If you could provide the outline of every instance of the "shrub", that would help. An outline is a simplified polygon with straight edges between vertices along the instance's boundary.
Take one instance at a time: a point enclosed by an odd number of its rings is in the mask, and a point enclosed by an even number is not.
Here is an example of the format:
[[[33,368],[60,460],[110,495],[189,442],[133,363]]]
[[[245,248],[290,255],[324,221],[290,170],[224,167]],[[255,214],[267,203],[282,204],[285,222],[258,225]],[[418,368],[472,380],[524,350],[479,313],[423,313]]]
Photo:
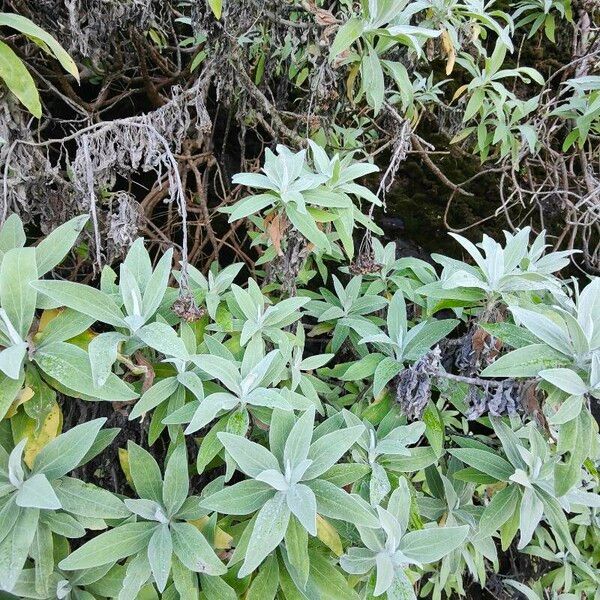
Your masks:
[[[142,239],[135,241],[117,273],[105,266],[98,287],[43,277],[61,262],[86,222],[78,217],[46,237],[37,247],[26,247],[21,221],[12,215],[0,232],[0,413],[0,587],[21,598],[175,598],[190,599],[402,598],[455,596],[472,580],[482,586],[501,568],[499,552],[512,547],[547,566],[534,580],[505,582],[532,598],[544,597],[544,589],[570,597],[592,597],[598,591],[599,436],[590,405],[600,399],[600,278],[581,285],[555,276],[568,262],[569,252],[547,252],[543,233],[532,239],[528,228],[497,242],[486,236],[478,245],[456,236],[475,264],[435,255],[442,272],[415,258],[396,259],[395,245],[372,240],[373,255],[355,254],[352,239],[355,219],[374,229],[354,203],[360,198],[372,202],[369,191],[351,181],[372,168],[328,156],[313,145],[313,173],[306,169],[307,156],[282,149],[268,157],[264,175],[238,175],[238,181],[267,191],[232,206],[231,218],[284,219],[310,245],[287,298],[284,285],[234,284],[243,265],[213,266],[206,277],[191,266],[186,274],[173,270],[171,250],[153,265]],[[129,487],[109,490],[69,475],[102,453],[114,452],[118,430],[102,428],[105,419],[90,420],[61,433],[63,408],[72,403],[113,403],[144,433],[147,450],[130,440],[118,453]],[[262,238],[267,262],[287,252],[293,236]],[[351,276],[347,267],[328,273],[345,254],[371,267]],[[184,319],[172,309],[184,301],[189,310]],[[187,293],[169,285],[188,279]]]

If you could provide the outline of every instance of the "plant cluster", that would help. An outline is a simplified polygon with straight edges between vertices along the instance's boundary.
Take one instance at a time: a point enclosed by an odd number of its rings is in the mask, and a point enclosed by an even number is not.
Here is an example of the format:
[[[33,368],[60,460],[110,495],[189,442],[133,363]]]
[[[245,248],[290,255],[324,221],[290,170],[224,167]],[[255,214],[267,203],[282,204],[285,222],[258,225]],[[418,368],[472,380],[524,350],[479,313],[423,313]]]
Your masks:
[[[289,229],[302,236],[308,252],[295,276],[296,295],[287,297],[281,284],[234,283],[244,265],[212,266],[206,276],[189,264],[175,271],[171,250],[153,264],[142,238],[135,241],[117,272],[105,265],[98,287],[43,276],[59,265],[87,223],[85,216],[70,220],[34,247],[28,246],[20,218],[12,214],[0,231],[0,523],[0,588],[20,598],[276,599],[456,597],[476,583],[483,589],[495,581],[508,548],[545,566],[538,574],[503,583],[531,597],[594,598],[599,588],[600,437],[591,410],[600,397],[600,278],[579,285],[556,275],[569,261],[569,252],[548,252],[545,237],[523,229],[500,243],[486,236],[476,245],[456,235],[473,263],[434,255],[442,270],[415,258],[396,259],[395,245],[372,240],[372,269],[359,275],[343,265],[353,254],[353,220],[368,224],[356,203],[374,198],[353,180],[373,169],[348,157],[329,159],[322,149],[311,143],[312,161],[283,147],[267,157],[263,175],[237,174],[236,180],[264,191],[231,207],[230,218],[289,219]],[[73,402],[103,404],[125,412],[142,433],[142,446],[130,440],[118,450],[125,484],[112,490],[78,478],[82,466],[115,449],[116,428],[104,428],[106,418],[94,418],[62,432],[62,411]],[[290,239],[258,238],[272,263]],[[186,319],[174,309],[183,299],[175,282],[190,281]]]
[[[578,260],[588,272],[600,272],[597,193],[600,182],[597,159],[600,130],[600,41],[597,3],[592,0],[331,0],[227,0],[109,3],[98,0],[44,0],[42,9],[34,2],[7,0],[0,16],[0,78],[7,86],[6,123],[0,123],[0,167],[3,172],[3,216],[13,212],[35,217],[46,233],[63,220],[66,205],[71,216],[95,208],[94,234],[88,250],[98,263],[119,260],[138,235],[164,250],[165,238],[179,243],[179,216],[172,210],[165,222],[160,200],[168,197],[202,217],[193,220],[193,246],[181,248],[192,262],[211,262],[229,248],[247,263],[247,237],[240,228],[241,211],[230,212],[230,224],[218,218],[220,209],[230,210],[250,176],[231,181],[230,171],[252,171],[253,186],[262,191],[254,207],[286,205],[284,221],[255,224],[249,238],[266,228],[282,233],[292,223],[313,241],[325,242],[311,222],[330,219],[348,251],[353,227],[359,217],[350,204],[362,196],[351,175],[338,179],[336,163],[317,156],[303,166],[307,137],[340,153],[341,167],[349,151],[387,165],[380,188],[384,191],[411,174],[407,158],[417,156],[432,177],[423,193],[443,198],[447,226],[456,221],[468,228],[503,213],[512,231],[527,225],[557,233],[556,247],[583,250]],[[264,177],[255,173],[258,158],[279,144],[291,148],[266,157]],[[49,185],[57,206],[41,211]],[[23,107],[41,121],[37,136]],[[160,184],[148,190],[147,172],[152,170]],[[303,167],[315,176],[297,181]],[[497,200],[489,201],[486,190],[495,188]],[[232,155],[240,159],[240,167],[228,164]],[[466,224],[463,203],[469,204]]]

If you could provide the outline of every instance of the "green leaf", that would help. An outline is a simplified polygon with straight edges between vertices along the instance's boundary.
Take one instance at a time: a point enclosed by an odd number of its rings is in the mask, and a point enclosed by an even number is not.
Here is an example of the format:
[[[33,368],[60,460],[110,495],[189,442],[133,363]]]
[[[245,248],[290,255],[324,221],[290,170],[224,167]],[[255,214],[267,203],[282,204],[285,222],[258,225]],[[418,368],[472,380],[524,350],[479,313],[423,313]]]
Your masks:
[[[42,115],[42,109],[39,96],[35,82],[23,62],[8,45],[0,40],[0,79],[4,81],[9,90],[13,93],[32,115],[39,119]]]
[[[175,553],[183,565],[185,565],[190,570],[212,576],[221,575],[227,572],[227,568],[222,564],[207,541],[197,528],[188,523],[173,523],[171,527],[173,539],[173,548]]]
[[[363,21],[358,18],[351,18],[341,27],[340,27],[330,48],[329,57],[330,61],[346,50],[362,35],[364,28]]]
[[[435,527],[412,531],[404,535],[400,543],[399,549],[409,559],[418,563],[431,563],[435,562],[461,545],[467,537],[469,530],[468,526],[460,527]]]
[[[34,248],[17,248],[8,251],[4,256],[0,268],[0,304],[6,313],[12,325],[16,330],[22,340],[25,340],[29,332],[35,311],[37,294],[29,285],[36,281],[38,276]]]
[[[254,578],[246,594],[246,600],[274,600],[279,588],[279,567],[277,559],[275,555],[270,555],[265,561]]]
[[[47,296],[59,306],[66,306],[89,316],[97,320],[119,328],[128,328],[121,311],[111,296],[99,290],[86,285],[67,281],[37,281],[31,285],[39,292]]]
[[[517,485],[510,485],[494,494],[490,503],[485,509],[479,522],[478,537],[483,538],[492,534],[500,528],[515,512],[520,497]]]
[[[220,441],[242,471],[251,477],[255,477],[263,471],[272,469],[278,471],[280,470],[279,464],[277,460],[269,450],[243,437],[223,432],[217,434]]]
[[[64,510],[75,515],[92,518],[113,519],[121,519],[130,516],[130,512],[119,498],[108,491],[90,483],[86,483],[70,477],[63,477],[53,485],[57,496]]]
[[[158,525],[155,530],[148,544],[148,560],[159,592],[164,592],[171,569],[171,564],[173,549],[173,544],[168,523]]]
[[[55,229],[40,242],[35,251],[38,271],[38,276],[42,276],[61,263],[78,238],[81,231],[89,219],[88,215],[81,215],[66,222]]]
[[[56,342],[45,345],[37,350],[34,356],[34,360],[41,370],[68,389],[94,399],[115,402],[131,400],[138,396],[122,379],[111,373],[103,386],[99,387],[94,386],[88,354],[80,348],[72,344],[64,342]]]
[[[12,589],[24,565],[31,547],[39,521],[39,509],[21,509],[18,517],[13,527],[0,544],[0,580],[4,589]]]
[[[308,458],[313,461],[304,473],[303,480],[309,480],[317,477],[332,467],[351,447],[360,437],[364,431],[364,425],[355,426],[331,432],[321,437],[311,444],[308,454]]]
[[[270,499],[274,496],[275,490],[267,484],[263,482],[250,479],[241,481],[235,484],[222,489],[202,500],[201,507],[229,515],[245,515],[250,514],[258,510]]]
[[[102,425],[106,422],[106,418],[99,418],[76,426],[52,440],[36,455],[33,472],[44,474],[51,480],[56,479],[66,474],[78,466],[94,442]]]
[[[24,377],[22,373],[18,379],[12,379],[0,371],[0,421],[3,419],[6,413],[16,398],[23,385]]]
[[[177,378],[173,377],[168,377],[158,381],[147,390],[135,404],[129,415],[129,421],[140,417],[145,413],[153,409],[175,393],[179,385]]]
[[[207,0],[208,4],[216,19],[220,19],[221,17],[222,12],[223,0]]]
[[[317,509],[318,513],[326,517],[347,521],[353,524],[370,528],[379,528],[379,522],[368,503],[364,501],[361,497],[355,494],[349,494],[328,481],[320,480],[309,481],[307,485],[314,491],[317,501]]]
[[[299,520],[292,515],[284,537],[287,556],[291,565],[295,570],[301,583],[305,585],[309,575],[310,562],[308,550],[308,535],[306,530]]]
[[[535,377],[542,370],[554,367],[568,365],[569,361],[564,355],[551,348],[545,344],[532,344],[512,351],[507,354],[502,356],[482,371],[480,376],[487,377]]]
[[[146,498],[162,504],[162,493],[163,483],[159,466],[151,454],[140,446],[129,440],[127,446],[131,477],[136,491],[140,498]]]
[[[290,518],[290,511],[286,502],[285,494],[279,493],[265,503],[258,513],[248,545],[244,562],[238,574],[239,577],[244,577],[254,571],[263,561],[279,544],[283,539],[287,529]]]
[[[482,450],[471,448],[461,448],[448,450],[451,454],[466,464],[471,466],[488,475],[502,481],[508,481],[511,475],[514,473],[515,469],[506,459],[491,451]]]
[[[189,483],[187,453],[185,443],[180,443],[172,453],[165,469],[163,489],[162,491],[163,503],[169,515],[173,515],[178,512],[187,497],[189,490]]]
[[[79,75],[77,67],[74,61],[62,46],[51,35],[24,16],[12,13],[0,13],[0,26],[5,26],[10,27],[25,35],[40,45],[43,49],[48,50],[55,56],[65,70],[72,75],[79,81]]]
[[[59,563],[59,568],[66,570],[74,570],[87,569],[115,562],[139,552],[147,547],[156,527],[156,523],[148,522],[138,522],[125,524],[105,532],[94,538],[73,552]]]
[[[0,260],[8,250],[15,248],[23,247],[26,242],[26,236],[23,228],[23,224],[20,218],[16,213],[12,213],[5,221],[0,230]]]
[[[24,481],[21,487],[16,494],[16,505],[26,508],[33,508],[55,510],[61,508],[61,504],[48,480],[46,476],[38,473],[33,475]]]

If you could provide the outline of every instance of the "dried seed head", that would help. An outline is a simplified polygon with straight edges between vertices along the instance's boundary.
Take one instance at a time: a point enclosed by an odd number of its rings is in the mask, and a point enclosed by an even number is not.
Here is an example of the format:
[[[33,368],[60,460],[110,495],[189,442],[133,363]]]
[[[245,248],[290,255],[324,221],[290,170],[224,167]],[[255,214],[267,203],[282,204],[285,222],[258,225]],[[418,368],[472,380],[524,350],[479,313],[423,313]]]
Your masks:
[[[198,307],[192,295],[185,295],[180,297],[171,305],[171,310],[179,317],[188,322],[194,322],[200,319],[206,312],[202,307]]]

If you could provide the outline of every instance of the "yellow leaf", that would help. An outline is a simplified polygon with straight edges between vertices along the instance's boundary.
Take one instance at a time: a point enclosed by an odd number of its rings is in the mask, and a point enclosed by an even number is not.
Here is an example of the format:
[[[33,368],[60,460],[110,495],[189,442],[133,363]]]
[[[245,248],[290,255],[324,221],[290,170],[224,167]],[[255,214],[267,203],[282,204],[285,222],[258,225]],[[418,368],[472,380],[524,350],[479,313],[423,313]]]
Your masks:
[[[29,418],[26,430],[26,436],[28,440],[25,447],[23,458],[28,467],[32,468],[36,457],[41,450],[60,433],[62,426],[62,412],[57,402],[54,402],[52,407],[45,419],[38,433],[35,432],[36,425],[35,420]]]
[[[356,63],[350,69],[346,84],[346,94],[349,101],[354,105],[354,85],[357,77],[360,70],[360,63]]]
[[[447,58],[446,71],[447,76],[451,74],[454,67],[456,56],[454,46],[450,37],[447,30],[443,30],[440,38],[441,42],[441,47]]]
[[[457,89],[452,98],[452,102],[460,97],[466,90],[468,86],[467,84],[464,84]]]
[[[220,19],[222,14],[222,10],[223,0],[208,0],[209,7],[210,7],[214,15],[218,20]]]
[[[129,460],[128,451],[123,448],[118,448],[118,454],[119,462],[122,470],[125,476],[127,482],[133,489],[133,481],[131,475]]]
[[[217,525],[214,537],[214,549],[219,550],[227,550],[232,547],[233,537],[227,533]],[[201,533],[209,521],[209,516],[205,516],[196,520],[190,520],[189,523],[195,526]]]
[[[48,309],[43,311],[40,317],[39,322],[38,329],[38,333],[43,331],[53,319],[57,317],[61,313],[63,309],[56,308],[52,309]]]
[[[27,386],[21,390],[16,398],[11,405],[6,413],[5,418],[9,419],[15,415],[19,406],[23,404],[29,400],[34,396],[35,392],[31,387]]]
[[[341,556],[343,553],[342,543],[339,535],[337,531],[329,522],[319,515],[317,515],[317,535],[318,539],[333,551],[336,556]]]

